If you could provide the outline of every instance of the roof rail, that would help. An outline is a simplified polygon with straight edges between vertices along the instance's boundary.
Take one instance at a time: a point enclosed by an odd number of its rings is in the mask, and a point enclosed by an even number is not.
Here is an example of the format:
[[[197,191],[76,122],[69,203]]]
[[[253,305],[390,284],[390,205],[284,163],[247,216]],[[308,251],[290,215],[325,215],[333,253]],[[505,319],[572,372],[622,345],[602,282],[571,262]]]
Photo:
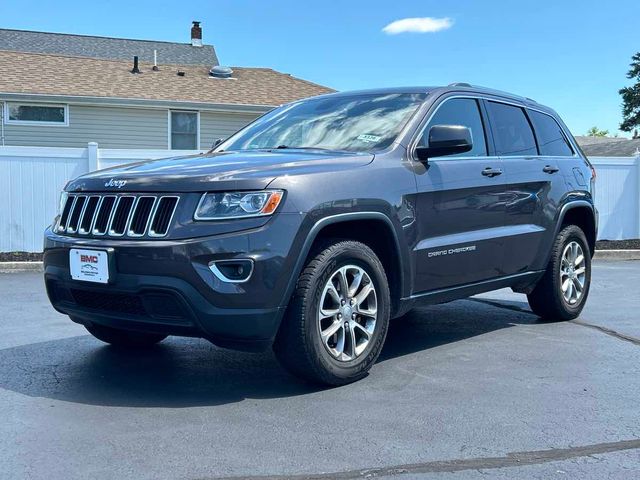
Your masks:
[[[455,82],[448,85],[450,87],[472,87],[472,85],[468,83],[464,82]]]

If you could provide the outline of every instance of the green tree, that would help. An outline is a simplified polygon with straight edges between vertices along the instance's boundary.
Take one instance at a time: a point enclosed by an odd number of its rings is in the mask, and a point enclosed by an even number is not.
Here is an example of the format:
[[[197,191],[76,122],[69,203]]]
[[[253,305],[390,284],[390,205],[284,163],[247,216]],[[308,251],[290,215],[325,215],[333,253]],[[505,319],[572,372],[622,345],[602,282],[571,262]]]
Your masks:
[[[623,100],[623,122],[619,125],[622,131],[630,132],[636,127],[640,127],[640,51],[632,57],[631,67],[627,74],[627,78],[635,81],[634,85],[620,89],[619,92]]]
[[[609,131],[607,130],[600,130],[598,127],[594,126],[589,129],[586,134],[587,136],[598,137],[607,137],[609,133]]]

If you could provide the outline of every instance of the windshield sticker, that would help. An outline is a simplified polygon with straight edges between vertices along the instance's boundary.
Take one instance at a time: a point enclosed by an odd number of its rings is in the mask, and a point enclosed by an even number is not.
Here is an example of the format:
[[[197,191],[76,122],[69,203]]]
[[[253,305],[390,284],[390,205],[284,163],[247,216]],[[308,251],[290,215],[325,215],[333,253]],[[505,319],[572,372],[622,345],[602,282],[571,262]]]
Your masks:
[[[375,142],[379,142],[380,141],[382,137],[376,135],[370,134],[362,134],[357,137],[357,141],[358,140],[369,143]]]

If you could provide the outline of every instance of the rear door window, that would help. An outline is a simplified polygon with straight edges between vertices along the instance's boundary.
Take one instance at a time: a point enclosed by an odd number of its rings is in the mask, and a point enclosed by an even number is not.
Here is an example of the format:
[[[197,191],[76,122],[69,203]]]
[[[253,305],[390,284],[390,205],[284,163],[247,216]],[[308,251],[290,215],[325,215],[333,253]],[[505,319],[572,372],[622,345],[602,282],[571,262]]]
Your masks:
[[[446,157],[438,157],[443,158],[461,156],[467,157],[478,156],[487,156],[487,151],[484,128],[477,100],[470,98],[453,98],[455,99],[446,100],[441,104],[429,122],[424,131],[419,144],[422,146],[428,146],[429,131],[432,126],[437,125],[458,125],[467,127],[471,130],[473,146],[472,150],[459,154],[450,155]]]
[[[559,125],[554,118],[549,115],[539,112],[530,110],[529,114],[535,130],[541,155],[548,156],[572,156],[574,153],[564,133]]]
[[[488,101],[487,104],[495,142],[496,151],[498,155],[505,156],[537,156],[538,152],[534,135],[523,108],[498,102]]]

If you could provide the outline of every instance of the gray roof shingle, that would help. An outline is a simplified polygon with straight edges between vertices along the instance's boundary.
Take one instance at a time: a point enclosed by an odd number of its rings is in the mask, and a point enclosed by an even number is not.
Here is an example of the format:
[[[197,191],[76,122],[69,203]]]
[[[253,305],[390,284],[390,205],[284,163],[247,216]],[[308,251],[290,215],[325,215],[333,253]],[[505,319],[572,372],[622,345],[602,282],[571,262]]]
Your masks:
[[[39,53],[58,55],[88,57],[98,59],[115,60],[132,60],[135,55],[145,62],[153,62],[153,51],[157,51],[159,64],[201,65],[210,67],[219,64],[214,47],[210,45],[195,47],[188,43],[178,43],[103,37],[6,29],[0,29],[0,50]]]
[[[580,135],[573,136],[582,148],[586,145],[588,145],[607,143],[616,142],[624,142],[629,140],[628,138],[620,137],[607,137]]]
[[[584,144],[577,137],[577,140],[587,157],[632,157],[640,155],[640,139],[619,139],[609,138],[608,141],[600,141],[596,143]]]

